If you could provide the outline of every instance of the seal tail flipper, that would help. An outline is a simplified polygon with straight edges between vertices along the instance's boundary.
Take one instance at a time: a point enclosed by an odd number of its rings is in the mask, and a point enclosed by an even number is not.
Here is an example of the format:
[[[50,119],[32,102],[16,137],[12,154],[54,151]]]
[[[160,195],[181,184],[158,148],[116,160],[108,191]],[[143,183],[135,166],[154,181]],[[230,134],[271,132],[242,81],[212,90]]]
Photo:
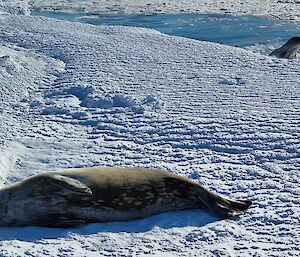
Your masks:
[[[241,214],[241,211],[243,211],[247,209],[251,206],[252,202],[249,200],[236,200],[226,199],[220,196],[216,196],[215,201],[215,202],[211,207],[212,211],[218,216],[222,218],[231,218],[237,216]]]
[[[230,201],[232,206],[234,207],[232,208],[237,208],[238,210],[242,210],[242,211],[246,210],[252,205],[252,201],[248,200],[227,200]]]

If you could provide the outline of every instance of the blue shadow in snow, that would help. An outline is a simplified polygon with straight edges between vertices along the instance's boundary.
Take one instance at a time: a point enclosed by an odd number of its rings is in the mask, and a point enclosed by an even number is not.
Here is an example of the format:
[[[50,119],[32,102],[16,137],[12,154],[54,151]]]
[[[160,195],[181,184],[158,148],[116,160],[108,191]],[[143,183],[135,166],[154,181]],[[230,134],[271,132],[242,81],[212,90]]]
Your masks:
[[[133,233],[145,232],[149,231],[155,227],[158,227],[166,229],[170,228],[191,226],[200,227],[212,222],[220,220],[204,210],[189,210],[187,211],[183,211],[169,212],[155,215],[142,219],[124,222],[116,222],[96,223],[90,224],[75,228],[68,229],[39,227],[34,226],[22,227],[4,227],[0,228],[0,240],[17,240],[31,242],[44,239],[50,239],[65,238],[74,233],[82,235],[90,235],[98,233],[103,233],[107,232],[116,233],[122,232]]]

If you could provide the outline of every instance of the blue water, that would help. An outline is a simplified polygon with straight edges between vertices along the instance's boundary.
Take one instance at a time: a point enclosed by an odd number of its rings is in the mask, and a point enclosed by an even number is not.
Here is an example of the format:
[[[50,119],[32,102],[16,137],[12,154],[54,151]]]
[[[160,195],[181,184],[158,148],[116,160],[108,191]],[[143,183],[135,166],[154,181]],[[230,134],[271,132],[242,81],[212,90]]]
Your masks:
[[[262,44],[275,43],[279,44],[285,42],[291,37],[296,36],[300,36],[300,26],[296,24],[285,21],[252,16],[236,16],[212,14],[185,13],[175,14],[132,15],[98,15],[98,16],[79,13],[43,12],[33,11],[32,15],[49,17],[59,19],[97,25],[120,25],[144,27],[154,29],[166,34],[180,36],[195,39],[220,43],[234,46],[245,47],[253,45],[258,45]]]

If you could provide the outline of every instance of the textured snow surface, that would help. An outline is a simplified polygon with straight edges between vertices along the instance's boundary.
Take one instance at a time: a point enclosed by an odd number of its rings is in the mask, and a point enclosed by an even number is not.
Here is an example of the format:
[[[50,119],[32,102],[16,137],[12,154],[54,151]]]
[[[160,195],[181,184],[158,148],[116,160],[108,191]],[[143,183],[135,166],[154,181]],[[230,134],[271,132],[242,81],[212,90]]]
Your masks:
[[[40,10],[55,10],[64,11],[68,10],[73,11],[85,12],[98,14],[105,13],[165,13],[184,12],[219,13],[245,15],[259,15],[299,21],[300,19],[300,0],[294,0],[228,0],[224,1],[206,0],[133,0],[96,0],[98,1],[90,0],[81,1],[75,0],[65,0],[61,1],[53,0],[31,0],[29,2],[31,7]]]
[[[184,175],[203,184],[213,191],[232,198],[250,198],[254,205],[238,219],[220,221],[204,212],[196,210],[161,214],[137,221],[87,225],[76,229],[52,229],[32,227],[18,228],[0,228],[0,256],[223,256],[298,256],[300,249],[300,223],[299,219],[300,203],[299,175],[300,161],[300,60],[283,60],[255,54],[241,49],[165,35],[152,30],[138,28],[97,26],[52,20],[46,18],[9,14],[0,6],[0,117],[0,176],[2,185],[42,171],[95,165],[162,168],[175,173]]]

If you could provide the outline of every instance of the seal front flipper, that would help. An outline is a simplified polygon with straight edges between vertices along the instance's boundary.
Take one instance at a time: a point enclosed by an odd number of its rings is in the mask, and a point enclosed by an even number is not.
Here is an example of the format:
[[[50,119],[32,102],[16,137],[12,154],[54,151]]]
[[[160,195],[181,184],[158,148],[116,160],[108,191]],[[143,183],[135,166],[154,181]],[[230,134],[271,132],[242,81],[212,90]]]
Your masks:
[[[66,176],[55,174],[49,174],[39,177],[44,181],[42,182],[49,184],[54,185],[60,188],[65,189],[81,194],[91,195],[92,193],[91,189],[79,180]]]

